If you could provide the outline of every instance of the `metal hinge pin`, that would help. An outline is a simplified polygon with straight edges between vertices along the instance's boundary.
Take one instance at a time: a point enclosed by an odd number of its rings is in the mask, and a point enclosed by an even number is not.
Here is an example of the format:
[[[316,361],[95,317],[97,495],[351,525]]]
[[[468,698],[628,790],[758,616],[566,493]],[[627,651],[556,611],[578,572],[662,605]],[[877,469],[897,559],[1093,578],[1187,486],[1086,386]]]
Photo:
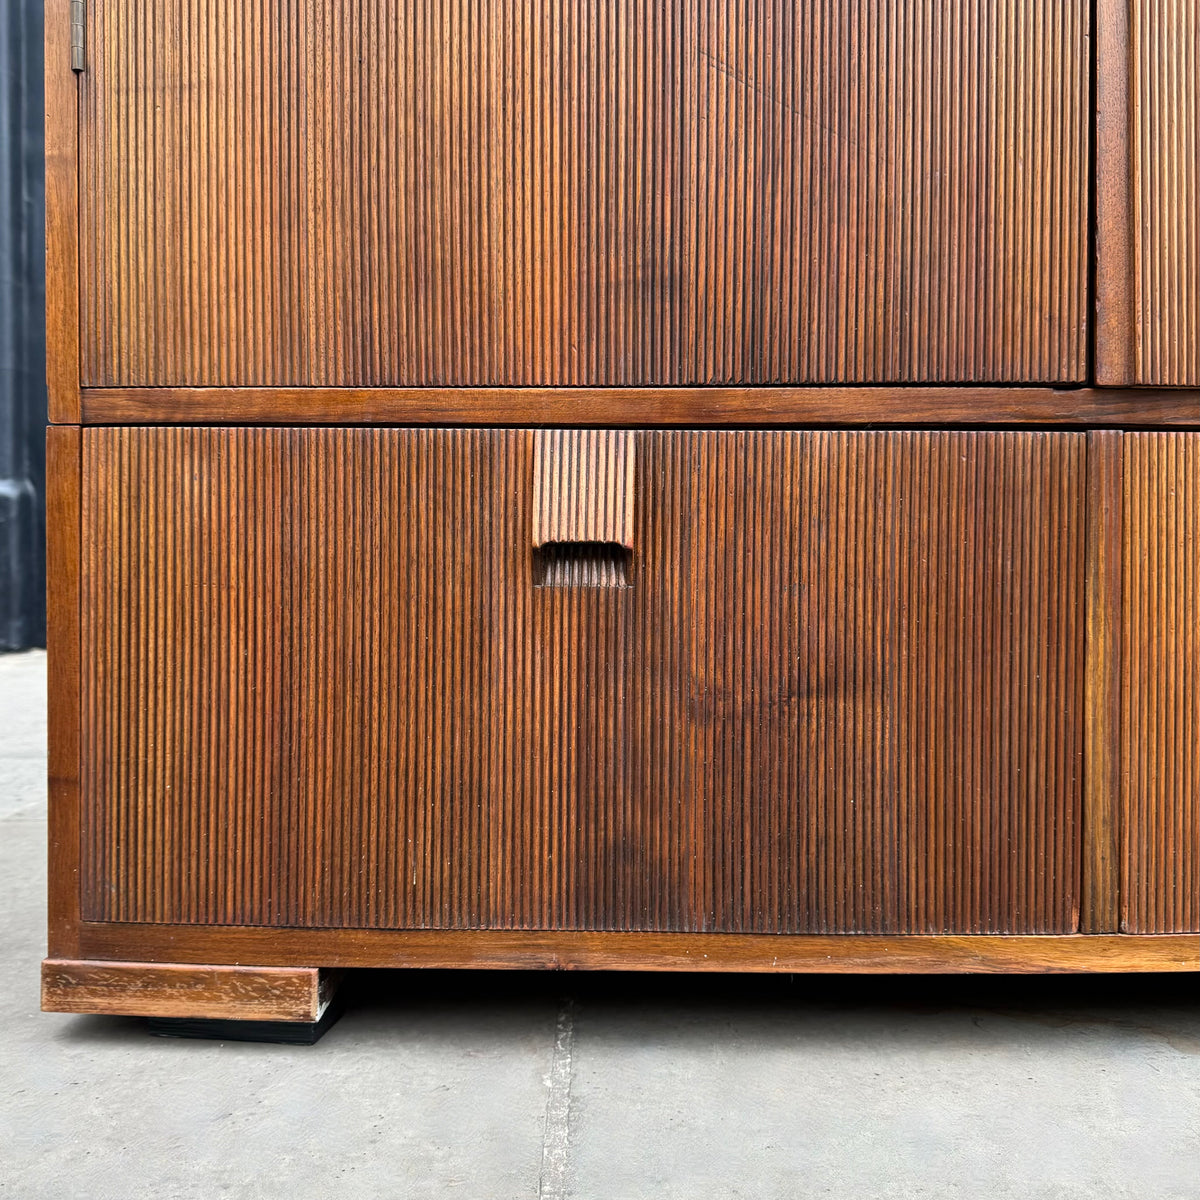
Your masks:
[[[85,0],[70,0],[70,35],[71,69],[76,72],[82,72],[85,68]]]

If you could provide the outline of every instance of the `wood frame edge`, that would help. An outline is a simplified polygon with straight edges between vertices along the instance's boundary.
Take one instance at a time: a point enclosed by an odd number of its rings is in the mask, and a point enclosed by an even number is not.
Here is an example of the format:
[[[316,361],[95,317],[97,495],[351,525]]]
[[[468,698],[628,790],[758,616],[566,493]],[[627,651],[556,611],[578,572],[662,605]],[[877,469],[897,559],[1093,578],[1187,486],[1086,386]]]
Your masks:
[[[77,426],[49,426],[46,432],[47,563],[48,930],[49,952],[53,957],[77,958],[81,916],[80,875],[81,677],[81,539],[82,430]]]
[[[1109,430],[1088,433],[1087,464],[1085,611],[1085,648],[1083,725],[1084,753],[1082,811],[1082,876],[1080,930],[1084,933],[1118,932],[1120,925],[1120,794],[1121,782],[1120,719],[1123,520],[1123,435]]]
[[[71,68],[70,47],[70,0],[44,0],[45,267],[46,327],[46,373],[49,422],[75,425],[80,422],[83,408],[80,365],[81,315],[79,277],[78,78]]]
[[[731,971],[761,973],[1033,973],[1159,971],[1200,971],[1200,933],[1164,935],[1093,934],[1035,935],[816,935],[510,931],[301,930],[285,928],[144,926],[128,925],[85,926],[84,949],[89,958],[120,959],[126,950],[139,953],[144,961],[211,963],[216,958],[244,963],[315,962],[338,968],[456,968],[663,971]]]
[[[1120,389],[988,386],[869,385],[824,387],[452,388],[85,388],[82,393],[82,421],[87,424],[341,424],[579,426],[602,427],[869,425],[991,426],[1002,425],[1088,426],[1099,425],[1179,426],[1200,428],[1200,389]]]
[[[1133,217],[1133,174],[1136,164],[1131,152],[1130,91],[1131,83],[1130,0],[1095,0],[1095,93],[1093,104],[1095,127],[1095,159],[1092,168],[1095,190],[1094,235],[1094,378],[1099,385],[1130,385],[1138,376],[1137,351],[1138,328],[1134,289],[1133,240],[1135,236]]]

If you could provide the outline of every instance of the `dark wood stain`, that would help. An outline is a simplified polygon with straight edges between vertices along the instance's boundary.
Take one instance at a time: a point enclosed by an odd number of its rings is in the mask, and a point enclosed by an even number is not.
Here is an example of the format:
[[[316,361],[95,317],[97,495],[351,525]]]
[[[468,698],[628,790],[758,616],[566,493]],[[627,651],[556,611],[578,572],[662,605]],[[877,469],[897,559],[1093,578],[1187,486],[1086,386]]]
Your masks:
[[[77,84],[70,66],[70,0],[44,0],[45,112],[45,190],[47,382],[49,420],[54,422],[77,423],[81,420],[79,207],[78,202],[79,177],[78,173],[79,143]]]
[[[1085,933],[1115,932],[1119,927],[1121,666],[1123,531],[1123,435],[1114,431],[1093,431],[1087,436],[1086,662],[1084,707],[1083,894],[1080,928]]]
[[[422,931],[271,928],[215,928],[154,925],[88,924],[83,927],[83,946],[98,960],[120,959],[136,949],[143,961],[209,964],[217,959],[245,964],[319,961],[334,967],[371,967],[537,969],[590,969],[635,971],[720,971],[824,973],[882,973],[1200,971],[1200,939],[1187,935],[826,935],[552,931]]]
[[[1200,382],[1200,10],[1194,0],[1100,0],[1097,6],[1096,329],[1096,382],[1106,385],[1197,386]]]
[[[47,429],[46,460],[47,545],[48,795],[48,868],[49,876],[48,939],[51,956],[77,957],[81,891],[80,874],[81,680],[81,622],[83,599],[81,588],[81,430],[76,427],[51,427]]]
[[[88,5],[86,70],[69,69],[69,0],[46,0],[50,820],[47,1007],[102,1012],[206,1010],[307,1020],[321,968],[383,965],[831,971],[1200,970],[1200,15],[1194,0],[814,0],[331,1],[113,0]]]
[[[1124,526],[1121,702],[1122,928],[1131,932],[1200,931],[1200,434],[1145,433],[1124,437]]]
[[[89,67],[81,77],[82,379],[86,385],[572,385],[1083,381],[1086,365],[1088,6],[1085,0],[869,0],[558,3],[357,0],[280,6],[272,0],[112,0],[91,9]]]
[[[82,403],[85,424],[375,424],[607,426],[722,426],[873,425],[1179,426],[1200,428],[1200,391],[1193,389],[1119,389],[1016,387],[865,387],[537,388],[342,389],[215,388],[84,389]]]
[[[532,587],[533,431],[86,429],[84,436],[84,902],[86,919],[246,924],[766,931],[1067,932],[1076,928],[1080,858],[1084,438],[1069,433],[639,433],[631,589]]]

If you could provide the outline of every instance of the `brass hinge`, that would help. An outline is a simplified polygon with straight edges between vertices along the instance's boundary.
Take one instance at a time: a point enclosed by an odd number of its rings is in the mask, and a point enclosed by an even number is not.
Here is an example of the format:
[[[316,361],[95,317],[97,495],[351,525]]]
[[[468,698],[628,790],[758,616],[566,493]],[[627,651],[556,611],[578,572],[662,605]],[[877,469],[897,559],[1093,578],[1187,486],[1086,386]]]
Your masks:
[[[71,69],[75,72],[82,72],[85,68],[85,0],[70,0],[70,35]]]

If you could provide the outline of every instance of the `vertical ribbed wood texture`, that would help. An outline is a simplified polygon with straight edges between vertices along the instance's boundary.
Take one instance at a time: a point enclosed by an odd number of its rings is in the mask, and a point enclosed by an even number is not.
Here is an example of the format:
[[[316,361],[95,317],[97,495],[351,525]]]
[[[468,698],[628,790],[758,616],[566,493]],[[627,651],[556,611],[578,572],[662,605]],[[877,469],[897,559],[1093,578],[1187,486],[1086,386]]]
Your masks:
[[[83,435],[83,905],[87,919],[369,927],[506,927],[753,931],[1074,931],[1078,906],[1083,617],[1083,437],[1079,435],[1004,433],[637,433],[633,587],[532,586],[533,431],[86,428]]]
[[[533,540],[535,546],[558,542],[609,542],[631,548],[633,529],[634,433],[623,430],[579,430],[553,429],[539,431],[535,434]]]
[[[81,77],[82,378],[85,385],[594,385],[918,381],[1080,381],[1085,378],[1088,10],[1085,0],[671,0],[334,0],[109,0],[92,6],[88,71]]]
[[[1136,318],[1136,384],[1200,386],[1200,4],[1195,0],[1133,0],[1130,101],[1133,109],[1133,224]]]
[[[1124,439],[1125,545],[1123,581],[1122,702],[1123,929],[1132,933],[1200,931],[1200,434],[1128,434]]]
[[[683,838],[693,853],[695,911],[716,928],[743,931],[1065,931],[1076,927],[1078,894],[1083,618],[1082,439],[1071,435],[893,433],[650,435],[650,471],[672,481],[655,500],[667,510],[648,519],[661,563],[648,556],[637,580],[678,562],[647,645],[648,675],[671,681],[663,725],[687,732],[674,747],[666,737],[652,778],[681,781]],[[650,729],[659,722],[651,708],[637,724]]]

